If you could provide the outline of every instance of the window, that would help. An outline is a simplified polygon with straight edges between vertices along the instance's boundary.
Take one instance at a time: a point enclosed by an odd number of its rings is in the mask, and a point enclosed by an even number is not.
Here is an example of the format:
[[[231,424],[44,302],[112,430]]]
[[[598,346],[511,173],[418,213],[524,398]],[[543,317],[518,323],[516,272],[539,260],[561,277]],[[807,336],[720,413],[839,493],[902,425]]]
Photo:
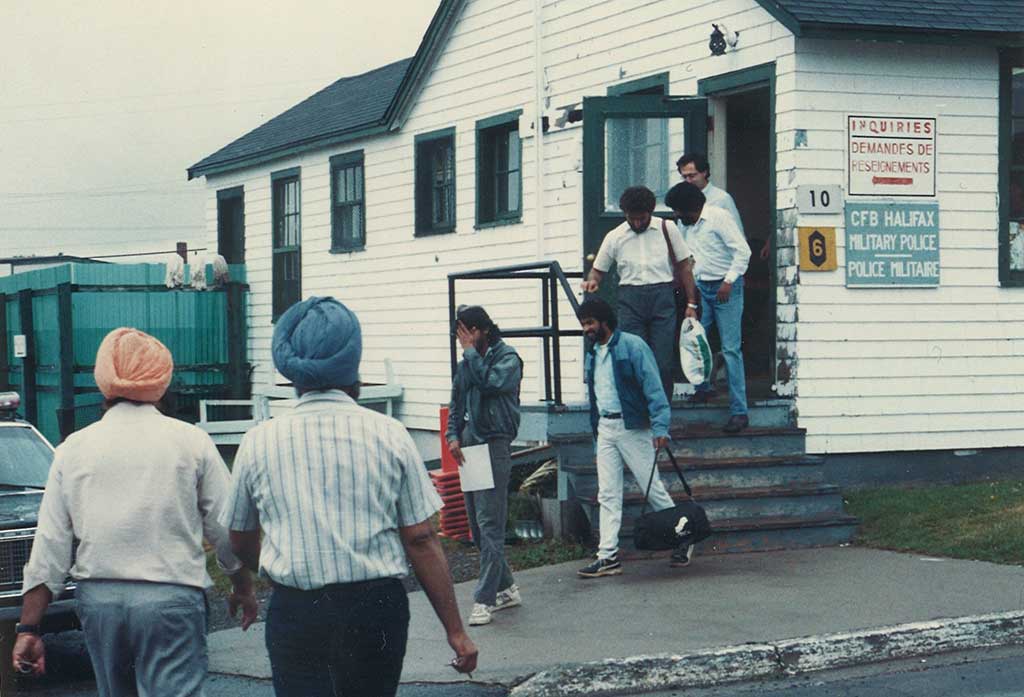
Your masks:
[[[301,299],[301,195],[299,169],[295,168],[272,174],[272,293],[273,317],[274,321],[292,305]]]
[[[522,184],[521,161],[522,157],[518,126],[521,110],[482,120],[476,123],[477,163],[477,227],[521,221],[521,192]]]
[[[1002,53],[1000,80],[1000,280],[1003,286],[1024,286],[1024,50],[1013,50]]]
[[[456,203],[455,189],[454,128],[416,136],[415,144],[415,195],[416,235],[438,234],[453,231],[455,227]]]
[[[658,117],[611,117],[606,121],[605,208],[606,212],[618,212],[618,201],[623,191],[630,186],[643,185],[652,190],[660,203],[673,182],[675,152],[680,152],[684,134],[679,130],[671,131],[669,119]],[[609,96],[665,95],[668,91],[668,72],[608,87]]]
[[[332,242],[331,251],[351,251],[365,248],[364,160],[362,151],[335,156],[330,159],[332,190]]]

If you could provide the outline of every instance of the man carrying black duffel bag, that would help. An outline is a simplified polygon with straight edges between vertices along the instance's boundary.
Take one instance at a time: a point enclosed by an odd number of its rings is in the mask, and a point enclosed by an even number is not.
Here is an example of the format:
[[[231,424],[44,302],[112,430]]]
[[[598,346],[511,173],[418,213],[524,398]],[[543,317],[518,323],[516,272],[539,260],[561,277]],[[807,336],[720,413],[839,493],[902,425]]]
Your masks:
[[[674,502],[658,476],[652,477],[656,449],[667,446],[671,411],[663,389],[654,355],[642,338],[616,329],[617,323],[615,313],[608,303],[598,298],[589,298],[581,304],[578,314],[584,333],[593,343],[585,358],[592,427],[597,438],[596,459],[597,463],[600,541],[596,560],[577,572],[580,577],[591,578],[621,574],[622,568],[618,558],[618,540],[622,517],[624,465],[628,467],[638,482],[651,482],[647,500],[654,512],[673,508]],[[673,553],[672,566],[687,566],[693,547],[686,543]]]

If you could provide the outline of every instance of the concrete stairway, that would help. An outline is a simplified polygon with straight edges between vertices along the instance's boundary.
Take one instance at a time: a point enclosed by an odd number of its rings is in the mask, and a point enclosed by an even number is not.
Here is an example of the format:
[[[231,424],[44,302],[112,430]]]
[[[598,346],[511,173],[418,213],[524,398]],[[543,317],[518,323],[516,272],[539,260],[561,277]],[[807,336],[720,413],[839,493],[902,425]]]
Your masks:
[[[836,545],[850,541],[859,521],[845,513],[838,488],[825,482],[823,458],[805,454],[805,431],[792,425],[788,400],[769,400],[753,406],[750,411],[751,427],[736,435],[723,434],[720,427],[728,418],[727,410],[722,407],[678,405],[673,408],[672,450],[698,501],[706,510],[716,533],[701,545],[701,552],[735,552]],[[560,462],[570,488],[590,522],[594,535],[598,527],[597,476],[588,433],[587,438],[562,436],[559,446]],[[625,476],[623,526],[619,537],[622,550],[632,550],[632,526],[643,505],[643,487],[627,472]],[[674,499],[683,500],[687,496],[665,453],[659,456],[659,473]]]

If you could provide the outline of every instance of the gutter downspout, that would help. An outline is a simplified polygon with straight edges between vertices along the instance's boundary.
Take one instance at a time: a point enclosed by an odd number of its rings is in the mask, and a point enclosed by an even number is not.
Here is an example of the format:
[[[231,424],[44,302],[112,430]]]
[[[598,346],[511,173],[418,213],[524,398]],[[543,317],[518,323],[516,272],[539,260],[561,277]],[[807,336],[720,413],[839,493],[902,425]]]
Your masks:
[[[542,13],[544,0],[534,0],[533,34],[534,56],[534,147],[535,214],[536,226],[536,259],[543,262],[545,253],[545,212],[543,196],[543,178],[544,158],[543,135],[543,117],[545,109],[545,83],[542,38]],[[544,395],[544,370],[539,370],[537,377],[537,395]],[[538,305],[543,313],[543,295],[538,296]]]

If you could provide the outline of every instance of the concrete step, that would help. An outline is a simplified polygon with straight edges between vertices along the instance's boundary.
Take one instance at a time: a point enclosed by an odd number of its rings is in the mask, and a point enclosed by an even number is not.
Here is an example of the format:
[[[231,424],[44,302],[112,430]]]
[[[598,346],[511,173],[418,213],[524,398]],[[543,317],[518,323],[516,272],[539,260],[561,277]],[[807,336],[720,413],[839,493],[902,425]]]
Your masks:
[[[839,545],[848,543],[852,540],[860,521],[854,517],[843,514],[809,516],[783,516],[767,518],[711,520],[714,531],[711,537],[699,544],[697,554],[709,554],[766,551]],[[620,554],[625,558],[660,556],[644,552],[636,552],[632,546],[632,524],[624,524],[620,534]]]
[[[801,484],[819,484],[825,482],[824,460],[821,456],[795,455],[776,457],[698,458],[677,458],[677,462],[688,482],[695,487],[779,487]],[[658,465],[662,479],[667,485],[678,478],[667,456],[663,453],[659,456]]]
[[[810,484],[776,488],[709,488],[693,487],[694,498],[705,510],[713,526],[717,520],[792,517],[807,517],[844,514],[843,499],[836,486],[824,484]],[[641,514],[644,506],[643,491],[634,488],[625,492],[623,499],[623,521],[630,521]],[[673,500],[680,501],[689,499],[676,478],[677,486],[669,489]],[[584,503],[596,513],[598,502],[595,493],[583,499]]]
[[[690,458],[713,459],[755,457],[775,457],[805,454],[806,429],[792,427],[748,428],[737,434],[728,434],[723,432],[719,426],[697,425],[674,426],[670,430],[672,452],[678,458]]]
[[[708,424],[720,427],[728,421],[730,413],[727,403],[695,405],[677,399],[672,406],[672,425]],[[792,400],[766,400],[749,406],[748,416],[752,427],[759,428],[775,428],[795,425]]]
[[[690,486],[707,487],[778,487],[795,484],[812,484],[824,482],[824,459],[818,456],[799,455],[779,457],[699,458],[676,458]],[[590,476],[596,477],[596,465],[592,458],[588,460],[578,459],[565,461],[564,470],[573,477]],[[658,462],[660,475],[668,487],[678,478],[667,456],[661,452]],[[628,482],[632,480],[632,474],[627,471],[624,478]]]

